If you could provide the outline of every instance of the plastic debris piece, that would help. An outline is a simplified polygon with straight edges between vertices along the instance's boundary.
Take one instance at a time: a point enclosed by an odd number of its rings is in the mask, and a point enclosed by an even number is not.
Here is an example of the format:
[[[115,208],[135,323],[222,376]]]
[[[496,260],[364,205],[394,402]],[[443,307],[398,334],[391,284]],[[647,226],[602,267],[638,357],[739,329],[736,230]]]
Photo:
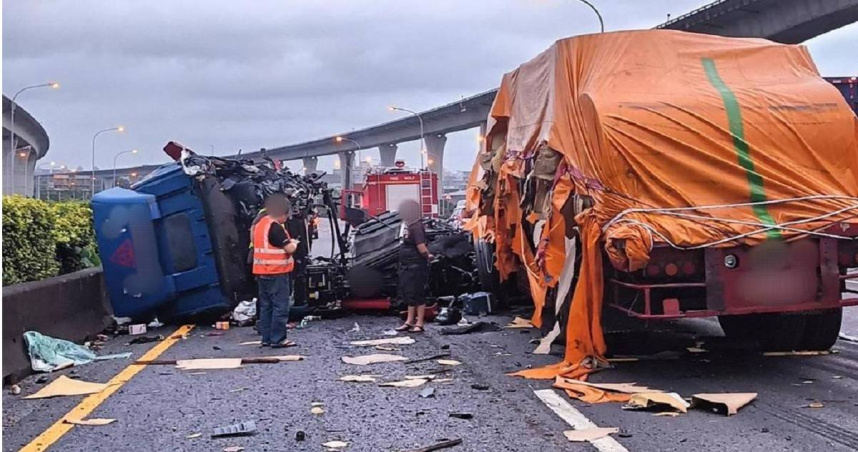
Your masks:
[[[354,341],[350,342],[351,345],[364,347],[362,346],[392,345],[407,345],[412,344],[416,342],[412,337],[404,336],[395,337],[378,339],[370,340]]]
[[[379,386],[382,387],[394,387],[413,388],[421,386],[429,381],[425,379],[413,379],[409,380],[406,380],[380,383]]]
[[[473,414],[469,413],[451,413],[450,412],[449,417],[466,420],[469,420],[473,418]]]
[[[329,441],[325,443],[322,444],[322,446],[331,449],[341,449],[347,447],[349,443],[342,441],[335,440],[333,441]]]
[[[31,399],[48,398],[62,396],[71,396],[92,394],[100,392],[107,388],[106,384],[81,381],[72,379],[62,375],[46,386],[34,394],[25,397],[25,399]]]
[[[395,330],[391,329],[392,330],[384,330],[382,334],[386,336],[397,336],[398,334],[399,333]]]
[[[115,354],[105,355],[96,356],[94,360],[95,361],[100,361],[116,359],[125,359],[129,358],[132,354],[132,352],[126,352],[124,353],[119,353]]]
[[[353,356],[343,356],[342,359],[344,363],[358,365],[367,365],[379,363],[402,361],[407,361],[406,357],[400,355],[382,354],[369,354],[371,355]]]
[[[64,418],[63,421],[68,424],[88,426],[101,426],[110,424],[116,421],[115,419],[103,418],[92,418],[88,419],[70,418]]]
[[[257,429],[255,421],[246,421],[235,424],[215,428],[212,437],[245,436],[254,434]]]
[[[603,438],[611,434],[618,433],[620,429],[613,427],[595,427],[591,428],[587,428],[575,430],[568,430],[563,432],[565,437],[570,441],[575,442],[588,442]]]
[[[459,361],[447,359],[439,359],[435,362],[442,365],[453,366],[457,366],[463,364]]]
[[[355,321],[354,326],[349,332],[359,333],[360,331],[360,327],[358,323],[356,322]]]
[[[408,375],[404,376],[404,379],[408,380],[415,379],[419,379],[434,380],[437,376],[433,374],[428,374],[426,375],[414,375],[410,376]]]
[[[232,369],[241,367],[241,358],[216,358],[214,359],[199,359],[177,360],[176,368],[181,370],[220,369]]]
[[[633,410],[673,410],[686,413],[689,405],[682,397],[675,393],[652,392],[650,393],[637,393],[632,395],[628,403],[622,408]]]
[[[245,301],[241,301],[234,309],[232,313],[232,319],[240,325],[248,323],[257,315],[256,308],[256,302],[252,300],[247,300]]]
[[[255,341],[248,341],[240,342],[239,345],[261,345],[261,341],[259,340]]]
[[[820,402],[812,402],[805,407],[810,408],[815,408],[813,409],[823,408],[824,406],[824,404]]]
[[[164,323],[160,322],[157,317],[154,319],[148,324],[147,325],[148,328],[159,328],[164,326]]]
[[[378,375],[346,375],[338,378],[339,381],[350,382],[375,382]]]
[[[391,352],[396,351],[400,351],[400,349],[396,347],[389,345],[376,345],[374,348],[377,350],[383,351],[387,351]]]
[[[223,452],[241,452],[245,450],[245,448],[241,446],[228,446],[223,449]]]
[[[76,365],[82,365],[92,362],[96,357],[95,353],[88,349],[72,342],[43,335],[34,331],[28,331],[23,334],[30,360],[32,369],[37,372],[49,372]]]
[[[534,326],[530,320],[526,319],[517,316],[507,325],[503,328],[534,328]]]
[[[10,389],[10,393],[14,395],[19,395],[22,391],[19,385],[12,385],[12,386]]]
[[[608,391],[630,394],[639,393],[643,393],[664,392],[659,390],[650,388],[645,386],[640,386],[635,383],[592,383],[584,381],[566,378],[558,376],[555,380],[555,385],[564,383],[569,384],[574,384],[587,386]]]
[[[680,415],[680,413],[676,412],[660,412],[656,413],[653,413],[653,416],[660,417],[676,417]]]
[[[316,406],[311,408],[310,413],[316,415],[321,415],[325,413],[324,407]]]
[[[701,393],[692,395],[691,408],[697,407],[705,409],[711,409],[716,412],[724,414],[728,416],[737,414],[738,410],[747,405],[757,397],[758,393]]]
[[[434,397],[435,393],[435,389],[431,387],[427,387],[422,390],[419,394],[420,398],[429,398]]]
[[[198,433],[200,432],[196,433],[190,434],[186,436],[186,439],[193,439],[198,438],[202,436],[202,433]]]

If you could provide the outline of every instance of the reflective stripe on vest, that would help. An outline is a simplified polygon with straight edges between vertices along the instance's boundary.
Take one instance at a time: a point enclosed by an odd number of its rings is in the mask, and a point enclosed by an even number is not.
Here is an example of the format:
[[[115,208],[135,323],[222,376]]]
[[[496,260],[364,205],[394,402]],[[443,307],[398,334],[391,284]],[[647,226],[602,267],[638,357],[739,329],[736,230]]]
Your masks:
[[[272,246],[268,239],[270,229],[275,223],[274,219],[268,216],[263,216],[252,229],[253,252],[253,274],[258,275],[272,275],[289,273],[293,271],[294,265],[294,259],[284,249]],[[288,239],[289,234],[286,232]]]

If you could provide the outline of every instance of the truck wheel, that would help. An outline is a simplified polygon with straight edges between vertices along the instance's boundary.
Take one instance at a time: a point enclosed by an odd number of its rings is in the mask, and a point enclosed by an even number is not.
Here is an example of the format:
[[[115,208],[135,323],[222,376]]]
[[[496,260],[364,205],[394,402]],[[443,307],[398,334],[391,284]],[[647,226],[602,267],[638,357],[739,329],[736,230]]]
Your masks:
[[[842,318],[842,308],[836,308],[813,313],[805,314],[804,316],[806,324],[802,344],[802,350],[808,350],[823,351],[828,350],[833,346],[839,336]]]
[[[719,323],[724,333],[728,338],[740,340],[745,340],[752,339],[755,331],[758,319],[758,315],[751,314],[749,315],[727,315],[718,317]]]
[[[499,284],[499,276],[494,265],[494,245],[479,239],[475,245],[475,257],[481,291],[494,292],[497,288]]]
[[[738,339],[755,339],[764,351],[790,351],[803,349],[803,342],[805,327],[805,316],[795,314],[754,314],[747,315],[719,316],[719,322],[728,337]]]

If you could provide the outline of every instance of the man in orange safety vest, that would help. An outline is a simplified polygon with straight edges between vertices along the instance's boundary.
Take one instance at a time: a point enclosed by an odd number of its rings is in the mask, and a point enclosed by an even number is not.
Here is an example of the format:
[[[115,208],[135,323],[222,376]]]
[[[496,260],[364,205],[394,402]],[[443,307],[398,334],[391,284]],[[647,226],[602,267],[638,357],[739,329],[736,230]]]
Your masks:
[[[294,342],[287,340],[287,329],[292,293],[292,285],[291,274],[294,268],[293,253],[297,250],[298,241],[291,239],[284,225],[291,213],[291,203],[283,193],[274,193],[267,197],[264,204],[265,213],[257,218],[251,229],[253,252],[252,266],[253,274],[258,278],[259,316],[258,330],[262,336],[261,345],[276,348],[295,346]]]

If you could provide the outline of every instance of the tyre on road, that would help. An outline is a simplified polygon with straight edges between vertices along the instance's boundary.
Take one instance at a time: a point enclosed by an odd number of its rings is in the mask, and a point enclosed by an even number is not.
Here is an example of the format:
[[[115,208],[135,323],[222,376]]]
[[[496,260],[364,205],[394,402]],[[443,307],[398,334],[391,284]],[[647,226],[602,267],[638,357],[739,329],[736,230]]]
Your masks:
[[[842,316],[842,308],[802,313],[784,313],[733,315],[719,316],[719,322],[726,336],[730,338],[741,340],[756,340],[765,351],[784,351],[801,350],[822,351],[830,349],[836,341],[839,333]]]

